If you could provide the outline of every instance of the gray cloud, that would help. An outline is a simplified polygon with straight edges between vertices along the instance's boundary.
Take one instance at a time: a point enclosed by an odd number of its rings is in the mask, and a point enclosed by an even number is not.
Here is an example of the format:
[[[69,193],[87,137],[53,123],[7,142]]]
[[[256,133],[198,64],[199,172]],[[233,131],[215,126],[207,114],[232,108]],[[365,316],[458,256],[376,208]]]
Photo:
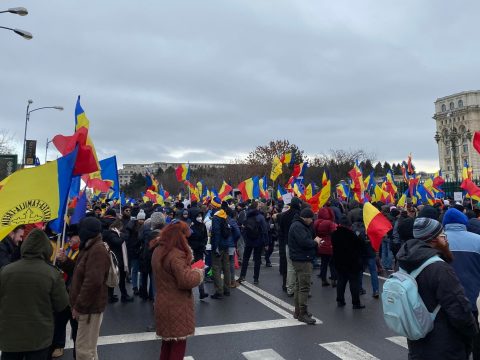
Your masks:
[[[35,35],[30,43],[5,31],[0,32],[2,44],[1,71],[0,127],[8,129],[22,141],[26,99],[32,98],[37,106],[64,105],[65,112],[40,111],[32,115],[28,137],[39,139],[39,154],[47,137],[72,131],[76,95],[82,94],[82,104],[91,122],[91,134],[101,158],[116,154],[120,163],[160,161],[227,161],[273,139],[287,138],[310,154],[318,154],[333,148],[362,148],[377,155],[380,160],[399,161],[412,152],[415,159],[430,168],[438,156],[434,139],[433,103],[437,97],[476,88],[479,81],[476,42],[476,17],[480,4],[474,1],[439,6],[439,2],[406,0],[398,3],[372,1],[341,1],[323,4],[317,1],[193,1],[175,2],[153,1],[40,1],[26,0],[21,4],[31,11],[27,18],[2,14],[1,24],[26,29]],[[3,7],[19,5],[8,0]]]

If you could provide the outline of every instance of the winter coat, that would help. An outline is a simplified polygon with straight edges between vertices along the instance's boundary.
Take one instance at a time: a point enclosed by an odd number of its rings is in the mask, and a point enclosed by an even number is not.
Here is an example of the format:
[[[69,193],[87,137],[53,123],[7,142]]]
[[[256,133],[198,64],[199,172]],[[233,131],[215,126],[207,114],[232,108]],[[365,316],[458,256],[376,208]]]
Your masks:
[[[335,222],[335,216],[332,208],[325,207],[318,210],[318,217],[314,224],[315,234],[322,239],[319,246],[318,251],[319,255],[333,255],[333,250],[331,240],[331,236],[332,232],[336,230],[337,226]]]
[[[224,209],[216,211],[212,219],[211,236],[211,247],[212,251],[220,251],[228,249],[228,240],[229,236],[225,237],[222,233],[222,228],[228,225],[227,219],[228,217]]]
[[[433,330],[424,338],[414,341],[408,340],[409,359],[414,360],[439,359],[446,360],[467,359],[467,350],[476,331],[476,324],[462,286],[453,268],[447,262],[435,262],[426,267],[418,276],[416,280],[421,298],[429,311],[433,312],[437,305],[442,305],[435,319]],[[406,241],[397,255],[400,267],[409,273],[418,268],[421,264],[434,255],[441,255],[438,251],[429,246],[426,242],[416,239]]]
[[[199,285],[203,280],[203,276],[201,271],[191,269],[191,264],[187,261],[187,257],[184,252],[176,248],[173,249],[161,260],[158,246],[153,253],[152,262],[153,276],[155,283],[156,294],[154,307],[155,311],[156,333],[164,340],[168,340],[183,339],[194,334],[195,325],[194,300],[192,289]]]
[[[52,250],[47,236],[42,232],[41,236],[26,239],[22,246],[20,260],[6,266],[0,270],[0,351],[7,352],[26,352],[44,349],[51,345],[54,331],[54,312],[60,312],[68,307],[68,296],[63,279],[59,271],[48,263]]]
[[[288,238],[289,256],[292,261],[296,261],[309,262],[315,258],[317,249],[317,243],[313,239],[313,232],[310,226],[306,225],[300,217],[299,215],[296,215],[292,224],[289,229]]]
[[[114,253],[116,258],[118,262],[118,267],[120,268],[124,268],[124,263],[122,251],[122,244],[123,244],[125,240],[114,231],[109,229],[110,230],[104,230],[102,233],[102,237],[104,242],[109,246],[110,250]]]
[[[350,229],[346,227],[340,226],[332,233],[331,238],[333,249],[333,256],[336,269],[340,272],[353,274],[361,272],[363,268],[362,250],[363,244],[362,240]]]
[[[480,219],[476,218],[472,218],[468,220],[467,227],[467,231],[480,235]]]
[[[0,269],[6,265],[11,263],[20,259],[20,247],[14,245],[10,237],[7,236],[4,240],[0,242]]]
[[[466,295],[470,302],[473,311],[477,311],[476,302],[478,296],[480,292],[480,235],[475,234],[467,231],[466,226],[462,224],[451,223],[445,225],[444,230],[447,235],[450,249],[454,257],[452,265],[461,283],[465,290]]]
[[[100,236],[88,240],[84,249],[81,250],[77,260],[70,289],[70,305],[81,314],[98,314],[104,312],[107,302],[107,286],[105,283],[107,279],[110,266],[110,257]]]
[[[154,239],[160,235],[161,230],[157,229],[153,230],[149,229],[144,229],[143,235],[141,252],[139,264],[139,269],[141,273],[148,274],[152,272],[151,262],[153,254],[154,249],[150,247],[150,242]]]
[[[139,259],[141,246],[141,239],[139,235],[139,232],[142,227],[136,220],[130,220],[121,232],[121,236],[124,240],[126,244],[129,262],[132,259]]]
[[[227,221],[231,229],[231,233],[230,236],[227,241],[228,242],[228,246],[229,248],[236,247],[236,244],[241,235],[241,232],[238,224],[236,220],[228,216]]]
[[[252,209],[247,212],[247,220],[252,217],[255,217],[256,222],[259,229],[259,235],[256,239],[250,238],[247,234],[245,230],[242,234],[245,241],[245,245],[251,247],[257,247],[264,246],[268,241],[268,226],[264,216],[261,212],[255,209]]]
[[[208,241],[208,235],[206,227],[203,222],[198,222],[194,219],[191,224],[190,228],[191,230],[191,234],[188,239],[189,246],[195,251],[204,252]]]

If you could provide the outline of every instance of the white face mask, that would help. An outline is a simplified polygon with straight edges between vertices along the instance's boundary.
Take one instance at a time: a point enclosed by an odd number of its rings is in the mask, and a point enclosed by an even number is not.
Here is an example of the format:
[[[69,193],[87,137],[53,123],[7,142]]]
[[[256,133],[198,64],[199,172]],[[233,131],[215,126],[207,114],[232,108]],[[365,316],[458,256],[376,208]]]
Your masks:
[[[203,221],[202,217],[197,217],[196,220],[197,222],[202,223]]]

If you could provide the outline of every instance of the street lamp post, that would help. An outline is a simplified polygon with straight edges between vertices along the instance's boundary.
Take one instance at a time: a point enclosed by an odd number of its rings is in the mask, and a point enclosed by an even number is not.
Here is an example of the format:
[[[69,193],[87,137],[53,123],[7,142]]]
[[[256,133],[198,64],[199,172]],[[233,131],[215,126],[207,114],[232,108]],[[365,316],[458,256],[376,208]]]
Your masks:
[[[53,142],[53,140],[54,139],[50,140],[47,138],[46,142],[45,157],[45,164],[47,161],[48,150],[49,144]]]
[[[455,181],[458,183],[459,180],[458,177],[457,148],[462,145],[463,141],[461,140],[466,140],[470,141],[472,137],[472,133],[469,129],[462,133],[459,133],[455,127],[453,127],[449,130],[447,129],[442,135],[437,131],[434,138],[437,144],[442,140],[446,147],[452,151],[452,156],[454,172]]]
[[[59,106],[53,106],[41,107],[30,110],[30,106],[33,102],[33,100],[28,100],[28,103],[26,111],[25,125],[24,134],[23,144],[22,165],[22,170],[25,166],[25,159],[26,143],[26,139],[28,123],[30,118],[30,115],[32,112],[44,109],[55,109],[61,111],[63,110],[63,107]]]

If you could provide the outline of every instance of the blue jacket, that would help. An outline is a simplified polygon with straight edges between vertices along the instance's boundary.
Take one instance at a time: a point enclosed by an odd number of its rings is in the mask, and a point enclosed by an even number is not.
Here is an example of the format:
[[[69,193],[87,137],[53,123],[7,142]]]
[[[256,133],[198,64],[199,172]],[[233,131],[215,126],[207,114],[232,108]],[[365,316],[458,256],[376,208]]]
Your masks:
[[[240,229],[236,220],[228,216],[227,221],[231,230],[231,234],[227,241],[229,249],[230,248],[235,247],[236,241],[240,238],[241,234]]]
[[[466,225],[468,220],[466,216],[456,209],[449,209],[445,214],[443,219],[450,249],[454,256],[454,260],[451,265],[452,265],[461,283],[465,290],[465,294],[470,301],[472,311],[477,311],[476,300],[480,291],[480,235],[475,234],[467,231]]]
[[[228,225],[227,218],[228,218],[226,212],[222,209],[216,212],[212,218],[211,242],[212,251],[220,250],[219,251],[228,249],[229,245],[229,239],[231,237],[226,238],[222,235],[222,231],[223,223],[227,222]]]

